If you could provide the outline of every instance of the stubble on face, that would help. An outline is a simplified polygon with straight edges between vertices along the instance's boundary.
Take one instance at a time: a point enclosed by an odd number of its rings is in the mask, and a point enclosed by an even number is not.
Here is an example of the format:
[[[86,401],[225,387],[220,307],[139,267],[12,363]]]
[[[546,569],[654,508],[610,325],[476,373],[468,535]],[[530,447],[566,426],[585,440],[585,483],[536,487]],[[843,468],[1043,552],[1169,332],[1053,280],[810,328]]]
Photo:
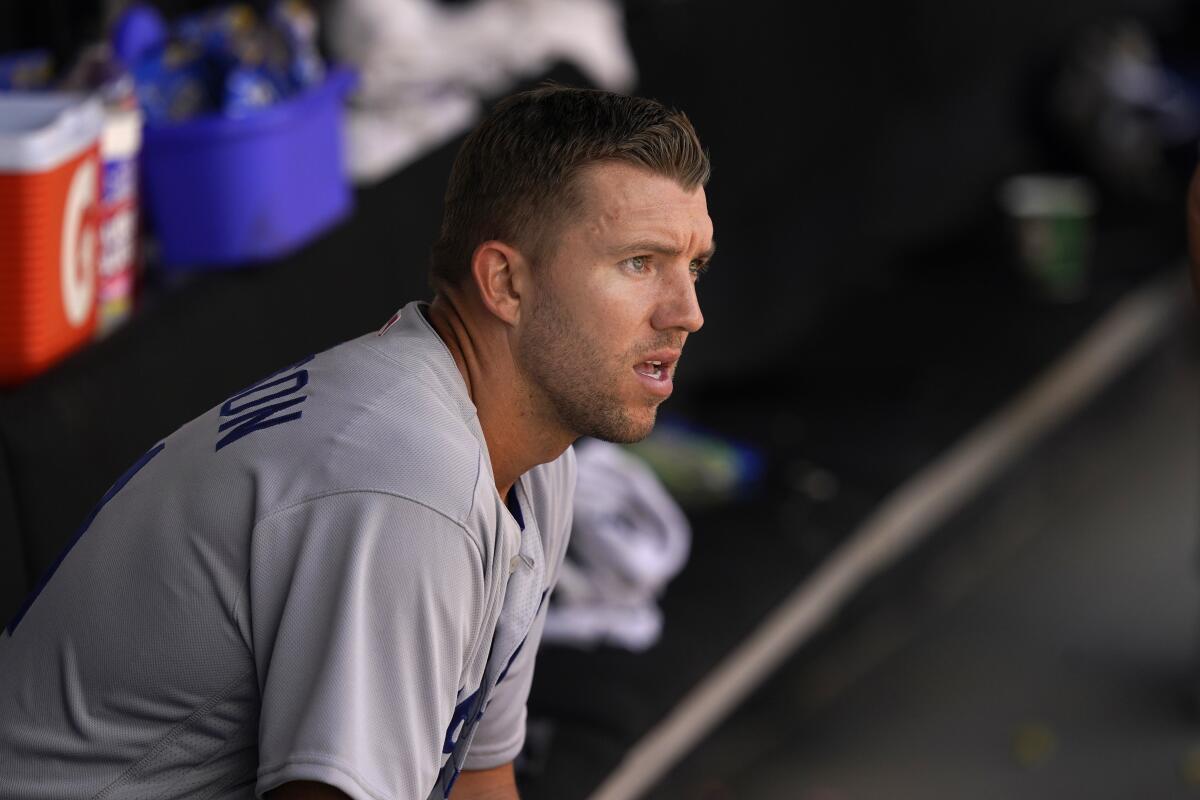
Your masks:
[[[646,398],[643,413],[633,416],[617,389],[624,374],[623,361],[634,359],[627,357],[609,364],[597,344],[587,338],[562,304],[550,297],[551,291],[542,291],[534,304],[526,333],[519,341],[516,353],[519,368],[526,373],[531,385],[542,397],[544,412],[552,415],[559,424],[575,434],[617,443],[632,443],[644,439],[653,429],[660,398]]]
[[[534,274],[513,352],[531,411],[547,429],[573,437],[588,436],[622,444],[639,441],[651,433],[664,393],[648,389],[636,368],[653,354],[680,353],[688,334],[702,325],[695,296],[692,260],[711,248],[711,226],[702,189],[686,190],[672,180],[623,163],[588,166],[579,176],[580,208],[552,232],[552,244],[527,263]],[[640,253],[648,248],[657,256],[652,269],[633,266],[631,257],[650,258]]]

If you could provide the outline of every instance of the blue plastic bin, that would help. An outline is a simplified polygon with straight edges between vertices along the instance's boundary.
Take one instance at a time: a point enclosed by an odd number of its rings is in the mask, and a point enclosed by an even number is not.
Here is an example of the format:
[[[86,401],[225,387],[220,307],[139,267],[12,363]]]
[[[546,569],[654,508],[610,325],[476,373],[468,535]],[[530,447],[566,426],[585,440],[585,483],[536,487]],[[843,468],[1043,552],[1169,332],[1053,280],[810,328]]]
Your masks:
[[[353,201],[343,161],[342,116],[343,99],[355,84],[354,72],[335,68],[320,86],[245,117],[208,116],[176,124],[146,124],[142,153],[143,187],[147,213],[160,241],[163,266],[169,269],[198,269],[237,266],[285,255],[332,225],[351,211]]]

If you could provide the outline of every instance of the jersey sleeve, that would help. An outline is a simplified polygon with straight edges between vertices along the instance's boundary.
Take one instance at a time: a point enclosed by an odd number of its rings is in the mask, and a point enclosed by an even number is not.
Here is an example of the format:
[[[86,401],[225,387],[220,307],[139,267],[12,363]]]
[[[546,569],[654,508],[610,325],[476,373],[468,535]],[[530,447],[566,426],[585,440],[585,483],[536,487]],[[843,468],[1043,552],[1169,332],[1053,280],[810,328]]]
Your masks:
[[[532,683],[537,652],[541,641],[550,599],[565,554],[570,533],[576,475],[576,463],[573,449],[569,448],[561,460],[555,464],[555,473],[549,483],[553,499],[547,510],[547,553],[548,582],[538,610],[527,637],[498,684],[479,724],[464,764],[464,769],[474,770],[487,769],[511,762],[521,751],[525,741],[527,704]]]
[[[475,646],[485,593],[480,549],[461,526],[421,504],[385,493],[349,492],[319,498],[267,517],[255,528],[251,572],[248,580],[249,626],[261,694],[257,796],[295,779],[317,781],[334,786],[357,800],[426,797],[441,765],[445,732],[453,714],[463,665]]]

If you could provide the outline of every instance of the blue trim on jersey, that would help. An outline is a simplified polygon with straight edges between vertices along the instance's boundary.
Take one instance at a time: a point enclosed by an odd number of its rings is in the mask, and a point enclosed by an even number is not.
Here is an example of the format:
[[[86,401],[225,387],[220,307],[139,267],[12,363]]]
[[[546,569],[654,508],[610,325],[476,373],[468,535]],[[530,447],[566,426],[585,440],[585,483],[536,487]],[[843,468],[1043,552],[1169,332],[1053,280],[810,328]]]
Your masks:
[[[105,506],[138,472],[166,447],[163,441],[142,456],[124,473],[116,481],[103,496],[52,564],[43,574],[35,587],[27,597],[13,619],[7,624],[6,629],[10,637],[15,633],[16,628],[65,559]]]
[[[506,499],[506,505],[519,525],[521,530],[524,531],[525,527],[522,510],[518,499],[515,486],[511,487]]]

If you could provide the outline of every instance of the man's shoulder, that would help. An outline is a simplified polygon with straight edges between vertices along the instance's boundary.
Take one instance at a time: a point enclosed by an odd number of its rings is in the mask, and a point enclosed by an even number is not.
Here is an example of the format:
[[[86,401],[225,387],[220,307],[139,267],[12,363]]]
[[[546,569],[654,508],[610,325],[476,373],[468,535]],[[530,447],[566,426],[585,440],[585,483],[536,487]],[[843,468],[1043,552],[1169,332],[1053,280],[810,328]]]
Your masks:
[[[410,499],[458,522],[465,519],[472,505],[483,455],[474,408],[448,357],[427,342],[413,341],[406,347],[380,346],[379,335],[369,334],[344,343],[301,362],[304,375],[277,386],[281,379],[273,377],[234,403],[234,411],[247,415],[258,409],[258,415],[236,423],[249,433],[221,450],[221,456],[241,462],[256,478],[260,515],[312,498],[356,491],[389,494]],[[274,397],[283,389],[295,390],[286,398]],[[262,409],[280,406],[267,417]],[[250,406],[262,397],[271,403]],[[287,418],[287,424],[271,425]]]
[[[370,388],[338,393],[336,386],[328,390],[339,395],[325,400],[323,410],[329,410],[330,424],[318,449],[325,463],[316,475],[322,483],[341,486],[347,489],[378,490],[407,497],[459,522],[466,517],[473,500],[484,457],[473,409],[464,408],[457,398],[444,390],[435,372],[424,373],[417,365],[391,373],[391,380],[372,381]]]

